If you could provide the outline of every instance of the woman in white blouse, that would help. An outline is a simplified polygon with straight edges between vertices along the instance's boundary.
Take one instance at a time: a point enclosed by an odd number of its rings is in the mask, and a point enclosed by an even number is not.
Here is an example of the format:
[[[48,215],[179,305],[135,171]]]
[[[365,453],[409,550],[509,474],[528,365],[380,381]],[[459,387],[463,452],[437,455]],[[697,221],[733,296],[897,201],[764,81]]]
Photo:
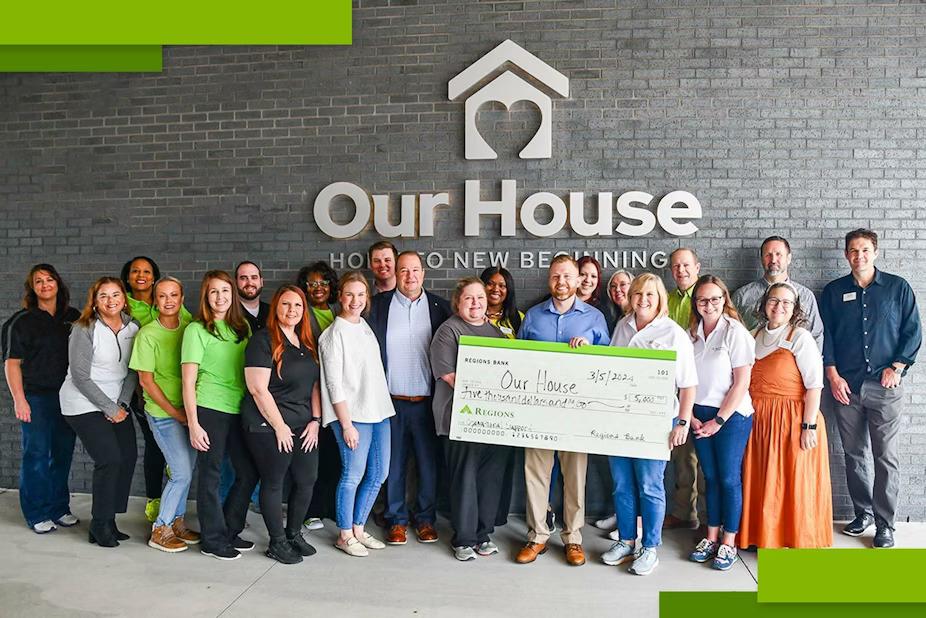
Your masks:
[[[322,397],[322,421],[324,426],[332,426],[340,451],[342,470],[336,493],[336,520],[340,535],[335,545],[350,556],[367,557],[369,549],[383,549],[386,545],[365,531],[364,527],[380,488],[388,473],[390,458],[390,418],[395,414],[388,388],[376,337],[362,316],[366,313],[371,295],[368,283],[362,273],[353,271],[344,275],[340,282],[339,299],[341,310],[330,327],[323,332],[318,342],[321,361]]]
[[[728,289],[720,278],[705,274],[699,278],[692,293],[693,308],[689,330],[693,341],[698,380],[692,423],[697,455],[705,478],[707,517],[707,536],[700,541],[688,558],[700,564],[712,560],[713,569],[728,571],[737,561],[735,538],[739,528],[742,509],[742,463],[745,449],[752,427],[753,408],[748,391],[755,355],[754,340],[744,325],[731,301]],[[720,527],[724,535],[720,539]]]
[[[823,379],[823,364],[819,350],[811,334],[800,326],[804,321],[799,298],[793,287],[786,283],[776,283],[769,287],[759,305],[767,319],[767,325],[756,331],[756,358],[751,377],[750,394],[755,411],[753,429],[746,450],[743,467],[743,511],[738,542],[740,547],[826,547],[832,544],[832,502],[826,430],[819,408]]]
[[[614,499],[619,539],[601,558],[608,565],[618,565],[633,559],[629,572],[639,575],[648,575],[658,566],[657,548],[661,543],[661,534],[666,504],[663,480],[666,461],[612,456],[609,460],[614,486]],[[633,280],[629,290],[631,313],[620,320],[616,325],[611,345],[616,346],[676,351],[675,381],[678,389],[677,422],[669,437],[670,448],[682,445],[687,441],[696,387],[698,382],[691,340],[687,333],[667,316],[668,308],[667,292],[661,279],[650,273],[644,273]],[[643,531],[642,548],[635,552],[638,513],[642,516]]]

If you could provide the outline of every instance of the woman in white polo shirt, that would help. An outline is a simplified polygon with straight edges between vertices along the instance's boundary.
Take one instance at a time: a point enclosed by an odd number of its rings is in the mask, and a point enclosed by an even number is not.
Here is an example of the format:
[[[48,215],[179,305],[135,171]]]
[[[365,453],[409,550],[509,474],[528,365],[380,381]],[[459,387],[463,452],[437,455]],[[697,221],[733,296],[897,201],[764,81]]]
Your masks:
[[[602,561],[611,566],[634,560],[628,572],[638,575],[649,575],[658,565],[657,548],[661,543],[661,530],[665,514],[666,500],[663,479],[666,461],[658,460],[611,456],[609,462],[614,485],[614,499],[619,539],[602,557]],[[650,273],[644,273],[634,279],[628,291],[631,313],[620,320],[615,327],[611,345],[636,348],[671,350],[676,351],[675,381],[678,389],[677,410],[677,423],[669,435],[670,449],[686,443],[698,379],[695,367],[692,343],[687,333],[668,317],[668,302],[666,289],[660,278]],[[638,514],[642,516],[643,529],[642,548],[635,552]]]
[[[711,274],[699,277],[692,293],[692,312],[689,331],[693,341],[698,380],[692,424],[697,455],[705,478],[708,522],[706,538],[701,540],[689,557],[692,561],[702,563],[713,560],[712,567],[724,571],[730,569],[737,560],[735,541],[742,513],[742,460],[752,428],[753,408],[748,390],[752,367],[755,360],[754,340],[741,321],[723,281]],[[720,527],[724,535],[720,539]]]

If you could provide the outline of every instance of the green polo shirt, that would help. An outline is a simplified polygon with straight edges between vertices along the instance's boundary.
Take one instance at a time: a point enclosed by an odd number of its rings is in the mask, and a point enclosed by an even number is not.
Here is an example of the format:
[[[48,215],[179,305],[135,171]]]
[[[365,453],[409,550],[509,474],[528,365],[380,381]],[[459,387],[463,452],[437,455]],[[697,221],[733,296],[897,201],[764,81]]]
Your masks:
[[[157,307],[136,299],[135,300],[130,293],[126,295],[128,313],[143,327],[155,320],[159,314]],[[187,323],[192,322],[192,315],[183,305],[180,312],[181,320]]]
[[[186,329],[183,335],[181,355],[181,363],[193,363],[198,365],[196,388],[197,405],[230,414],[238,414],[241,402],[245,392],[244,367],[244,357],[248,339],[244,338],[240,342],[236,342],[236,335],[223,319],[215,322],[216,335],[209,334],[202,322],[193,322]]]
[[[668,293],[668,316],[686,331],[688,328],[691,315],[692,305],[692,294],[695,286],[694,285],[684,292],[676,289]]]
[[[318,309],[312,306],[312,311],[319,326],[319,330],[322,332],[326,330],[333,322],[335,317],[331,309]]]
[[[129,367],[134,370],[152,373],[156,383],[170,403],[177,408],[182,408],[181,349],[184,331],[190,320],[181,315],[179,327],[172,329],[165,328],[157,319],[150,322],[139,331],[134,342]],[[151,398],[148,392],[144,390],[145,412],[155,418],[167,418],[171,416]]]

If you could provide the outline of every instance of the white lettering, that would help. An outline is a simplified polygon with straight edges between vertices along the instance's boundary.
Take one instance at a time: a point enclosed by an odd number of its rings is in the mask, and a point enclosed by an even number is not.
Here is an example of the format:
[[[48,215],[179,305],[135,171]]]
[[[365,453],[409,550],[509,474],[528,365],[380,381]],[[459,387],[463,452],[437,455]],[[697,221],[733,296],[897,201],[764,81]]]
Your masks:
[[[332,238],[349,238],[355,236],[365,229],[369,222],[371,207],[369,196],[362,188],[352,183],[344,182],[336,182],[330,184],[320,191],[314,203],[313,212],[315,221],[321,231]],[[331,203],[334,198],[340,196],[345,196],[353,201],[355,208],[354,216],[350,222],[342,225],[334,222],[331,216]]]
[[[347,260],[347,264],[350,269],[359,269],[363,267],[365,262],[366,257],[364,253],[355,252],[348,255]]]
[[[427,254],[426,261],[428,268],[437,269],[443,267],[444,256],[436,252],[432,252]]]
[[[639,237],[650,233],[654,230],[656,223],[656,217],[648,209],[631,206],[634,202],[647,205],[652,201],[653,195],[640,191],[631,191],[623,194],[617,198],[616,210],[621,217],[639,221],[639,224],[631,224],[625,221],[619,223],[615,230],[618,234],[634,237]]]
[[[570,192],[569,197],[569,217],[570,225],[577,234],[587,237],[594,236],[610,236],[613,222],[612,213],[612,202],[613,194],[609,192],[598,193],[597,206],[598,213],[595,223],[587,223],[584,217],[584,192]]]
[[[437,194],[421,194],[419,200],[419,235],[425,237],[430,237],[434,235],[435,209],[439,206],[450,206],[449,194],[445,192]]]
[[[399,223],[394,225],[389,220],[389,196],[385,194],[376,194],[372,195],[374,207],[374,226],[377,232],[384,237],[391,238],[400,236],[405,237],[415,237],[415,230],[416,195],[401,195]]]
[[[544,192],[539,192],[531,195],[523,202],[520,212],[521,225],[531,234],[541,237],[549,237],[560,231],[566,223],[567,217],[567,211],[566,206],[562,199],[552,193]],[[553,213],[551,221],[545,224],[538,223],[536,219],[536,208],[541,205],[547,205],[552,209]]]
[[[527,251],[520,251],[520,266],[522,269],[533,268],[535,263],[534,257],[532,253]]]
[[[663,197],[657,207],[657,217],[660,225],[667,233],[677,236],[688,236],[698,231],[698,227],[693,222],[679,223],[675,219],[700,219],[702,215],[702,208],[696,197],[687,191],[673,191]],[[683,206],[677,208],[675,204],[682,204]]]
[[[480,182],[476,180],[466,180],[464,187],[465,199],[464,232],[465,236],[480,236],[480,218],[484,215],[493,215],[501,217],[501,236],[515,236],[515,214],[516,180],[501,180],[501,201],[481,201]]]

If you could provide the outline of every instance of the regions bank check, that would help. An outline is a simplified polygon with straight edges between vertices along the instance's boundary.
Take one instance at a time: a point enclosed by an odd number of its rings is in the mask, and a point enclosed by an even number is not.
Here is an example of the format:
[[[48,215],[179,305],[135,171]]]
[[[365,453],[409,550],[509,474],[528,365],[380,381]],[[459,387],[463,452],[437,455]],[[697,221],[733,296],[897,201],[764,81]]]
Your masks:
[[[588,346],[572,349],[567,344],[464,336],[460,338],[455,381],[450,438],[456,440],[576,452],[665,460],[669,458],[668,440],[676,407],[674,365],[675,351],[599,346]]]

